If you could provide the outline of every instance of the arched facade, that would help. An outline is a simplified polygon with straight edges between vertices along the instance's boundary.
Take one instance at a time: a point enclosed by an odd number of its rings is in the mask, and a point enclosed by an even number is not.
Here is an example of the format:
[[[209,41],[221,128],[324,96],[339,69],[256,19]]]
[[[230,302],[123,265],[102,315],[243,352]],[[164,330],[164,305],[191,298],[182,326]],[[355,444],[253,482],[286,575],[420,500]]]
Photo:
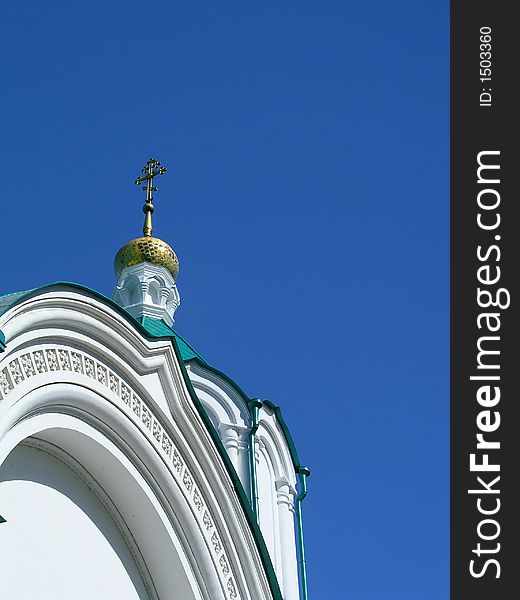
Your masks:
[[[251,425],[244,400],[230,393],[224,402],[225,386],[188,361],[187,371],[174,338],[156,337],[111,301],[88,289],[70,284],[57,284],[0,302],[0,328],[6,340],[6,351],[0,355],[0,515],[7,521],[0,525],[0,553],[6,552],[1,540],[3,532],[14,540],[27,534],[27,523],[40,521],[20,499],[30,488],[41,500],[49,520],[62,535],[77,527],[78,537],[66,538],[71,545],[71,574],[78,560],[86,570],[101,568],[101,557],[117,566],[92,581],[97,585],[114,586],[113,598],[245,599],[298,598],[298,588],[290,589],[287,562],[296,567],[296,555],[277,558],[274,546],[267,551],[240,483],[248,491],[246,433]],[[270,417],[266,408],[256,441],[276,454],[283,437],[268,422]],[[281,498],[277,481],[287,477],[287,498],[292,502],[295,479],[280,456],[274,460],[276,503]],[[82,597],[67,578],[50,590],[51,598]],[[16,576],[2,583],[6,597],[17,598]],[[15,571],[23,566],[12,555],[1,556],[3,564],[11,564]],[[48,552],[40,558],[52,570],[55,554]],[[85,540],[93,540],[92,553],[80,553]],[[222,440],[221,444],[203,410],[204,404]],[[43,522],[37,532],[44,540],[48,526]],[[28,468],[39,463],[42,469]]]

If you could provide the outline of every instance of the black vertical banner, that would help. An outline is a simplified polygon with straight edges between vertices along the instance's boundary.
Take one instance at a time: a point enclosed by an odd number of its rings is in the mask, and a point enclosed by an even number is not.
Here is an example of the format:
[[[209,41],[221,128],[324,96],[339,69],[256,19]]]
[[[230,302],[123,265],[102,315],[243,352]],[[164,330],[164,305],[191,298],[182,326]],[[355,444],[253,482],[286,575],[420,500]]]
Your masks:
[[[520,291],[520,162],[519,109],[520,35],[515,17],[516,3],[503,1],[453,0],[451,5],[451,600],[502,600],[520,596]]]

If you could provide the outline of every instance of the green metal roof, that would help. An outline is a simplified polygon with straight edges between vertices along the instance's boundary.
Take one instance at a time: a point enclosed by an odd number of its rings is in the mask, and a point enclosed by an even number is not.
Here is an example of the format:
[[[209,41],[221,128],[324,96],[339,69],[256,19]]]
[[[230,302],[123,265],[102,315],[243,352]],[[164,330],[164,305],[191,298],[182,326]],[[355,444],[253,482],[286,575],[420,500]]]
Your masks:
[[[186,362],[195,358],[199,361],[206,365],[206,363],[198,353],[176,332],[163,321],[158,319],[144,316],[138,319],[147,331],[154,337],[174,337],[178,345],[182,360]]]

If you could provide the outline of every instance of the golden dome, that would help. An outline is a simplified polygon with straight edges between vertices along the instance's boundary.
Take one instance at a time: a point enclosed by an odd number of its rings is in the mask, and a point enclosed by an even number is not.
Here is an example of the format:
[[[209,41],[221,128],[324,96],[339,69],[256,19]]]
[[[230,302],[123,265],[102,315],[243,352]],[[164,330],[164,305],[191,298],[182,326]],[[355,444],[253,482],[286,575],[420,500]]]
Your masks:
[[[116,274],[118,278],[122,271],[125,267],[132,266],[143,262],[147,262],[164,267],[176,278],[179,270],[179,261],[173,249],[165,242],[160,239],[150,236],[146,236],[132,240],[120,249],[115,257],[114,266]]]

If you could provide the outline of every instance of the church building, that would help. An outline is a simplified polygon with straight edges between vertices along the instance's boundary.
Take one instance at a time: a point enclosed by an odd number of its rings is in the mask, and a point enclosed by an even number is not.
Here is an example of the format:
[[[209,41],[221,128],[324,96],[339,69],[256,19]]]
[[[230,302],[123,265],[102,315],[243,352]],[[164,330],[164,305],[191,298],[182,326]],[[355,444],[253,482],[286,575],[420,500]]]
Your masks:
[[[169,244],[151,235],[155,179],[167,170],[151,158],[136,183],[146,191],[144,235],[125,244],[115,256],[116,283],[111,298],[77,283],[60,282],[0,297],[0,599],[5,600],[308,600],[302,517],[302,507],[309,470],[300,464],[296,448],[278,406],[267,400],[249,397],[230,377],[205,361],[172,327],[181,298],[177,284],[179,261]]]

